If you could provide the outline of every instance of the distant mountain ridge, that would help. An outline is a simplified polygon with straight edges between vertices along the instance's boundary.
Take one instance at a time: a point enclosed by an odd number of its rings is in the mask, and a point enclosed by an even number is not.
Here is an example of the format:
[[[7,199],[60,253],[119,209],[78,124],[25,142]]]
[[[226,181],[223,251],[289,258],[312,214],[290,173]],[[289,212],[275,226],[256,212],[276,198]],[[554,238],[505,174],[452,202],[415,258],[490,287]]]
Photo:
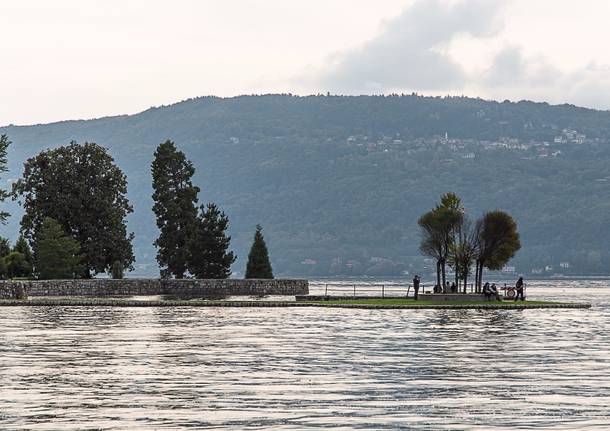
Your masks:
[[[157,274],[153,242],[157,234],[152,211],[150,165],[156,144],[171,138],[195,164],[201,203],[215,200],[230,218],[234,249],[239,257],[233,269],[243,274],[247,251],[257,222],[263,225],[275,272],[280,275],[393,275],[408,270],[422,271],[427,264],[418,253],[417,217],[434,204],[440,194],[450,190],[460,194],[473,218],[486,209],[505,208],[517,218],[523,237],[523,249],[514,261],[517,271],[552,273],[607,273],[610,263],[608,223],[610,219],[610,112],[572,106],[527,102],[497,102],[462,97],[384,96],[313,96],[267,95],[226,98],[202,97],[144,111],[138,114],[28,126],[9,126],[0,128],[13,142],[9,151],[10,180],[19,176],[23,161],[44,149],[66,144],[71,140],[95,142],[108,148],[129,179],[129,197],[135,209],[128,226],[134,231],[138,275]],[[15,237],[20,216],[14,204],[10,205],[13,215],[2,235]]]

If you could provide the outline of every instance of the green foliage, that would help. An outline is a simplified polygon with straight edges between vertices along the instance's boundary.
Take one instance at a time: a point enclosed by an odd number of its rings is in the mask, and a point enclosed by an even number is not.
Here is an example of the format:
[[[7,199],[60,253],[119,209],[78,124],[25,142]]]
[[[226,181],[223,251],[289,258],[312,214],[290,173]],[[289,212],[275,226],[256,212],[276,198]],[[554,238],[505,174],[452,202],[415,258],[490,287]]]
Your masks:
[[[257,225],[252,245],[248,256],[248,260],[246,268],[245,278],[250,279],[250,278],[263,279],[272,279],[274,278],[267,247],[262,232],[262,226]]]
[[[31,263],[27,261],[26,256],[18,251],[13,251],[7,255],[4,259],[6,266],[6,274],[8,278],[18,278],[26,277],[28,278],[32,276],[33,267]]]
[[[7,256],[11,251],[10,241],[8,239],[0,237],[0,258],[3,258]]]
[[[124,276],[123,265],[120,261],[115,261],[112,266],[111,271],[111,277],[114,279],[123,279]]]
[[[22,177],[13,187],[15,194],[20,197],[25,213],[21,221],[21,233],[31,242],[36,238],[46,218],[53,218],[67,234],[80,244],[85,272],[85,276],[90,277],[96,273],[109,271],[114,261],[122,261],[125,267],[131,269],[134,261],[132,246],[133,234],[127,234],[126,217],[132,210],[127,198],[127,183],[125,175],[114,163],[113,159],[104,148],[92,143],[78,144],[73,141],[70,145],[44,151],[26,161]]]
[[[456,230],[463,221],[463,211],[461,207],[461,201],[459,197],[453,193],[446,193],[441,198],[440,204],[430,211],[421,216],[418,222],[421,237],[420,250],[423,254],[437,260],[437,284],[445,288],[446,279],[445,274],[445,267],[449,253],[454,245],[454,238]]]
[[[227,216],[213,203],[208,203],[206,207],[201,206],[197,219],[196,231],[192,239],[189,243],[189,261],[188,266],[189,272],[197,278],[204,278],[217,279],[228,278],[231,273],[230,269],[236,258],[233,252],[229,250],[231,237],[227,235],[227,231],[229,224]]]
[[[482,266],[492,270],[499,270],[510,260],[521,247],[520,238],[515,221],[509,214],[503,211],[496,210],[486,213],[480,222],[479,246],[478,259]]]
[[[81,258],[80,253],[80,248],[78,242],[70,236],[66,235],[61,225],[53,219],[47,217],[43,221],[36,238],[34,247],[35,253],[35,268],[39,279],[72,279],[80,276],[84,268],[80,263]]]
[[[5,258],[0,258],[0,279],[6,279],[8,275],[7,266],[5,260]]]
[[[24,257],[25,261],[32,265],[34,261],[32,251],[27,241],[23,236],[19,236],[19,237],[13,249],[13,251],[21,253]]]
[[[154,244],[157,248],[157,260],[163,277],[175,276],[177,278],[183,278],[188,269],[189,253],[188,243],[193,237],[197,229],[197,212],[196,205],[199,188],[192,184],[191,179],[195,172],[195,168],[182,151],[178,151],[173,141],[167,140],[156,148],[152,165],[154,212],[156,216],[156,223],[160,233]]]

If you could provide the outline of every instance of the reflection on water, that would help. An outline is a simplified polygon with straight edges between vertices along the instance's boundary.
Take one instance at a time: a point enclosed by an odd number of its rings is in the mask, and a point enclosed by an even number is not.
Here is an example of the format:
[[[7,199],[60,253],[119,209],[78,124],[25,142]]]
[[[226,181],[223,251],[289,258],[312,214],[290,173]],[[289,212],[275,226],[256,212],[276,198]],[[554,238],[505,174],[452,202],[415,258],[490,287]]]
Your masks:
[[[295,308],[160,308],[14,307],[0,308],[0,429],[164,429],[226,427],[236,429],[294,429],[331,427],[338,429],[393,429],[402,427],[425,429],[500,429],[504,428],[603,429],[610,427],[610,281],[586,282],[588,288],[579,287],[583,282],[554,281],[534,283],[528,293],[538,298],[587,300],[595,305],[591,310],[371,310]]]

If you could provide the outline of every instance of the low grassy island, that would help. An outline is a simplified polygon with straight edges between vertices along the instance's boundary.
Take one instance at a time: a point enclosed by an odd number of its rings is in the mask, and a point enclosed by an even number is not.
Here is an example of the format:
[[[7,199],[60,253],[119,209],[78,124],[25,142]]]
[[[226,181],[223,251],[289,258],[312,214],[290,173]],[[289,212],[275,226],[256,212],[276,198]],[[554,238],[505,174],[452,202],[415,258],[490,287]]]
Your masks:
[[[565,302],[531,300],[519,301],[510,301],[462,300],[456,300],[448,301],[440,299],[436,300],[415,300],[412,298],[362,298],[314,297],[311,300],[305,297],[299,297],[298,303],[329,307],[362,308],[384,308],[401,309],[405,308],[418,309],[516,309],[539,308],[590,308],[590,304]]]

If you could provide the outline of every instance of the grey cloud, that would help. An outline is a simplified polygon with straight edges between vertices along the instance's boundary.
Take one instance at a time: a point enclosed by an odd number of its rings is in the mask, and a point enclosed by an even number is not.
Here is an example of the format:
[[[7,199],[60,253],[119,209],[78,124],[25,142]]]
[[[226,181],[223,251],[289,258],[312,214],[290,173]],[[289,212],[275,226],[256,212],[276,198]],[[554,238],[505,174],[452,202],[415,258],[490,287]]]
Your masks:
[[[473,76],[469,79],[486,95],[499,99],[508,98],[525,98],[548,101],[554,103],[571,103],[601,109],[607,109],[610,96],[610,68],[590,65],[569,73],[564,72],[555,67],[543,56],[532,56],[526,57],[518,47],[505,47],[494,58],[491,65],[479,78]]]
[[[562,73],[557,69],[548,63],[544,57],[525,58],[520,48],[516,47],[505,47],[494,58],[491,65],[485,72],[483,76],[484,83],[490,87],[513,87],[517,85],[524,87],[533,86],[546,86],[555,84],[561,77]]]
[[[498,12],[504,2],[481,0],[471,0],[452,5],[440,0],[427,0],[418,2],[388,23],[381,34],[360,48],[337,56],[333,59],[334,67],[322,75],[321,82],[325,87],[333,91],[352,93],[362,92],[389,91],[400,89],[435,90],[447,90],[461,87],[469,79],[461,66],[439,51],[438,47],[449,42],[456,34],[467,33],[477,37],[488,37],[494,35],[500,29],[497,20]]]

